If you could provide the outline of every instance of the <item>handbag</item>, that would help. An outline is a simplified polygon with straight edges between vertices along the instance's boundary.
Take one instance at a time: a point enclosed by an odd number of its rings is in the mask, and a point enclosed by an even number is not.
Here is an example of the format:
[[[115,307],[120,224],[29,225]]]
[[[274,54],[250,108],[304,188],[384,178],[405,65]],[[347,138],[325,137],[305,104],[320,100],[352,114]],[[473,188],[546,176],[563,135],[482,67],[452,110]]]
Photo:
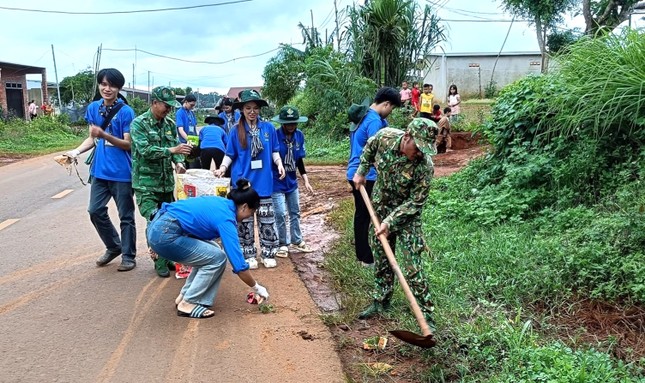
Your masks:
[[[110,111],[104,120],[100,127],[103,131],[106,129],[118,112],[126,103],[117,103]],[[96,147],[96,139],[95,144],[92,150],[85,160],[85,164],[91,167],[95,155]],[[88,183],[91,183],[91,174],[88,179]]]

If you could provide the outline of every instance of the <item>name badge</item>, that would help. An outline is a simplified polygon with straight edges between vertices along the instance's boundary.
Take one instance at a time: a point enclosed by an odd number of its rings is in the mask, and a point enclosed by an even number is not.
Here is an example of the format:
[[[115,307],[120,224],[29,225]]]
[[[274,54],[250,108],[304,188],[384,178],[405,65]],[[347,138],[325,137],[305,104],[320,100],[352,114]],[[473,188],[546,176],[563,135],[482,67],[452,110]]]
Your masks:
[[[114,146],[112,143],[106,140],[104,140],[105,142],[105,146]]]
[[[255,160],[251,161],[251,169],[261,169],[262,167],[262,160]]]

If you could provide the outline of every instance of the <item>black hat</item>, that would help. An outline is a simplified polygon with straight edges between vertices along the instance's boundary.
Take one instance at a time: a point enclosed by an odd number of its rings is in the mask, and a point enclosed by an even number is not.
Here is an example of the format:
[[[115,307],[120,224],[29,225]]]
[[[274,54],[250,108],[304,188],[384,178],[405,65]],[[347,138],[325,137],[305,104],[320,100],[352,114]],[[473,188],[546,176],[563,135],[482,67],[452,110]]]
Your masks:
[[[223,126],[225,122],[224,119],[218,116],[213,115],[209,115],[205,117],[204,122],[207,124],[214,124],[219,126]]]

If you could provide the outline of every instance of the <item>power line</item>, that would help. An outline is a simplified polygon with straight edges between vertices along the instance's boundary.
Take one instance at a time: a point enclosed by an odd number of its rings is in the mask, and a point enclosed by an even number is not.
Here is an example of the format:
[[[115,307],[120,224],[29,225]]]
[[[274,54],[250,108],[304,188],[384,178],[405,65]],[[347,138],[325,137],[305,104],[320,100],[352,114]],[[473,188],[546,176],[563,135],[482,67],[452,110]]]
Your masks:
[[[490,15],[500,15],[504,13],[494,12],[472,11],[458,8],[445,7],[446,10],[457,11],[469,13],[473,14]]]
[[[227,60],[217,62],[211,61],[189,60],[168,56],[147,51],[137,48],[120,49],[108,48],[102,48],[103,51],[130,52],[139,52],[147,54],[153,56],[173,60],[182,62],[198,64],[219,65],[228,63],[243,59],[252,58],[258,57],[281,49],[281,46],[264,52],[252,55],[242,56]],[[303,45],[301,44],[291,44],[294,45]]]
[[[510,22],[508,23],[517,22],[525,22],[529,23],[533,21],[529,20],[520,20],[498,19],[484,19],[486,20],[478,19],[474,19],[476,20],[470,19],[440,19],[440,21],[451,22],[476,22],[480,23],[495,22],[495,23],[502,22]]]
[[[0,9],[12,11],[32,12],[41,13],[75,15],[100,15],[123,14],[143,13],[185,10],[191,9],[211,7],[234,4],[254,1],[252,0],[233,0],[225,2],[205,4],[199,5],[179,7],[162,8],[152,9],[146,9],[126,11],[91,12],[84,12],[62,11],[52,10],[30,9],[10,7],[0,7]]]

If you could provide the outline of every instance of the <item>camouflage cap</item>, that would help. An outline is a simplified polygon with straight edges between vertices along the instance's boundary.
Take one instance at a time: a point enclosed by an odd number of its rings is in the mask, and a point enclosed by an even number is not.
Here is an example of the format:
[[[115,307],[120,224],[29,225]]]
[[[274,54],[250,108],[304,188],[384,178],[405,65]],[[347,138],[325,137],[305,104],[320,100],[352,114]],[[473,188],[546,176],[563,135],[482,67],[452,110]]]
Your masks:
[[[177,108],[181,107],[181,104],[176,100],[176,96],[174,92],[170,87],[166,86],[159,86],[152,89],[151,94],[152,99],[163,102],[169,106]]]
[[[434,144],[438,129],[437,125],[431,120],[424,118],[414,118],[409,124],[406,131],[413,137],[416,144],[420,151],[423,153],[426,160],[431,160],[431,156],[435,156],[436,152],[433,144]]]

